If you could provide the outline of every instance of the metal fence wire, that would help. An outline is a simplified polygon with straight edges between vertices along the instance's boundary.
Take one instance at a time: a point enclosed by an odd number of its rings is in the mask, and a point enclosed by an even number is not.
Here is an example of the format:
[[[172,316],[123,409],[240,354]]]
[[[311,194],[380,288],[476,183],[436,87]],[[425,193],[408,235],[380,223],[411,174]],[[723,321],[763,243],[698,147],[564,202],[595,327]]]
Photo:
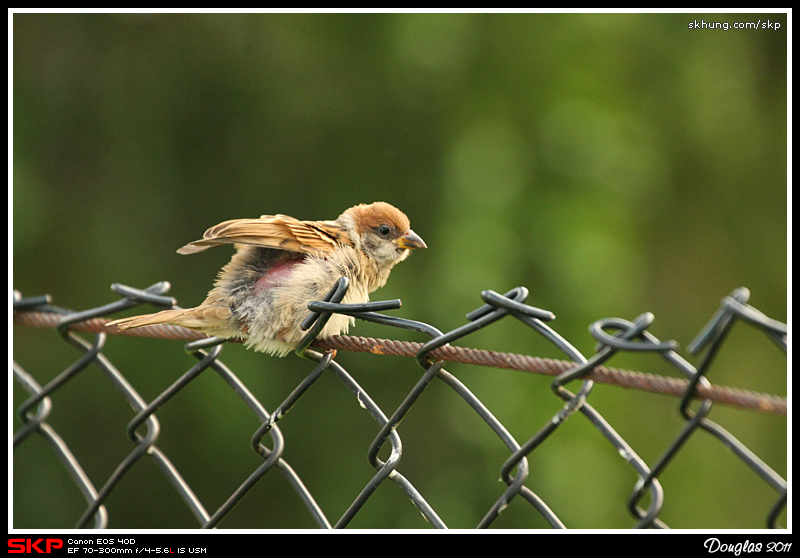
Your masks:
[[[690,353],[703,355],[697,368],[678,355],[675,341],[662,342],[647,330],[654,318],[648,312],[631,321],[618,318],[601,319],[589,327],[598,344],[596,353],[588,359],[546,323],[554,319],[553,313],[525,304],[529,291],[521,286],[501,295],[490,290],[480,293],[485,304],[467,315],[467,324],[445,333],[426,323],[394,317],[379,312],[399,308],[400,300],[350,304],[341,303],[349,284],[343,277],[323,300],[309,303],[308,334],[298,352],[312,361],[313,369],[275,410],[269,413],[234,372],[219,359],[223,340],[174,326],[158,326],[129,330],[125,334],[190,340],[184,349],[200,361],[152,401],[143,400],[132,383],[102,352],[108,333],[118,333],[112,328],[105,328],[106,316],[142,304],[176,308],[176,300],[165,295],[170,285],[164,281],[142,290],[115,284],[111,287],[122,299],[100,307],[78,312],[52,306],[49,295],[25,298],[14,292],[14,323],[55,328],[59,336],[84,354],[43,387],[14,360],[13,377],[31,396],[15,411],[22,424],[13,435],[14,448],[36,434],[47,441],[87,503],[75,527],[106,528],[109,520],[106,505],[110,493],[144,455],[152,459],[202,527],[214,528],[269,471],[277,471],[286,479],[320,528],[346,528],[384,481],[394,482],[434,528],[447,528],[445,522],[398,468],[403,452],[398,426],[433,380],[439,380],[461,397],[509,450],[499,474],[506,487],[476,526],[489,527],[514,498],[526,502],[554,528],[564,528],[565,524],[527,483],[529,471],[528,456],[573,416],[583,415],[614,448],[638,476],[626,504],[636,528],[667,528],[659,516],[665,499],[659,478],[692,435],[702,430],[725,446],[778,494],[771,509],[764,510],[765,525],[778,529],[777,519],[787,505],[787,482],[731,434],[707,417],[715,400],[721,400],[705,375],[734,323],[742,321],[764,332],[784,354],[787,350],[787,325],[769,318],[748,304],[749,290],[740,287],[723,299],[721,307],[688,347]],[[251,448],[264,460],[218,509],[209,511],[157,443],[161,427],[155,413],[208,368],[220,376],[262,424],[251,437]],[[283,458],[286,442],[278,424],[300,398],[328,370],[348,388],[381,428],[366,453],[375,473],[341,516],[333,520],[320,506],[298,475]],[[571,362],[536,360],[535,367],[555,366],[552,392],[563,401],[563,407],[526,441],[519,443],[465,384],[444,369],[446,359],[517,368],[519,355],[478,351],[469,354],[449,344],[510,315],[561,349]],[[685,424],[655,463],[647,464],[588,401],[595,381],[611,371],[602,365],[619,351],[655,352],[687,378],[677,384],[682,393],[679,411]],[[62,438],[47,421],[58,391],[91,363],[99,367],[113,387],[123,395],[136,414],[127,426],[127,436],[135,447],[98,489]],[[335,359],[335,348],[390,354],[413,354],[422,370],[420,378],[398,407],[386,413]],[[421,332],[431,338],[426,344],[415,344],[341,336],[313,341],[333,312],[393,327]],[[732,390],[734,396],[765,412],[786,414],[786,399]],[[387,443],[391,450],[385,462],[377,456]],[[91,343],[76,332],[96,332]],[[576,392],[566,389],[566,383],[580,380]],[[696,410],[689,409],[691,401],[700,399]]]

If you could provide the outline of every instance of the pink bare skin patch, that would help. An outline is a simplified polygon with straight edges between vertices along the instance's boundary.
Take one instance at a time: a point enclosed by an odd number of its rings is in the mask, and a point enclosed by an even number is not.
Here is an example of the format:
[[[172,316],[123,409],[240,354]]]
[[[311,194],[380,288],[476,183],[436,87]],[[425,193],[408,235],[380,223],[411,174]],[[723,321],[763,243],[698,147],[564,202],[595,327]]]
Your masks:
[[[275,263],[265,274],[256,281],[255,287],[255,291],[260,292],[266,291],[278,285],[284,279],[290,276],[294,271],[296,267],[304,261],[304,256],[289,258]]]

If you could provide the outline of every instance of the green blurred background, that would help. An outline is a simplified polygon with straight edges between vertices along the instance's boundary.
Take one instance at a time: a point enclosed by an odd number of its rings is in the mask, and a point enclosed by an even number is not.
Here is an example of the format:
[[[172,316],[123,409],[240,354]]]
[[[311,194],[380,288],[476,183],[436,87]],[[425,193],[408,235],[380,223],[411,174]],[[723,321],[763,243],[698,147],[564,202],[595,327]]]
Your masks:
[[[480,290],[527,286],[531,303],[557,314],[553,326],[588,356],[595,345],[586,327],[598,318],[655,313],[652,334],[687,345],[734,287],[748,286],[752,304],[774,319],[787,320],[787,14],[546,14],[154,15],[14,14],[13,24],[13,286],[27,296],[50,293],[58,305],[82,310],[117,300],[108,287],[115,282],[141,287],[166,279],[182,307],[200,303],[232,250],[224,248],[188,258],[174,251],[220,220],[283,212],[303,219],[332,219],[352,204],[384,200],[402,208],[429,247],[402,264],[372,300],[401,298],[404,306],[391,314],[425,321],[444,331],[465,324],[464,314],[480,305]],[[434,382],[399,428],[404,452],[399,467],[450,527],[475,526],[504,488],[497,478],[508,451],[467,405],[441,382]],[[163,432],[158,443],[212,513],[261,462],[248,443],[259,423],[218,376],[208,370],[158,413]],[[284,455],[334,523],[373,475],[365,454],[379,428],[345,387],[327,374],[279,425],[287,441]],[[528,485],[572,528],[625,528],[635,524],[625,508],[636,474],[582,416],[575,416],[531,455]],[[667,495],[661,517],[669,526],[687,528],[761,528],[776,493],[717,441],[701,431],[691,438],[660,479]],[[57,392],[49,422],[62,435],[98,489],[133,447],[123,432],[133,413],[93,365]],[[75,524],[85,502],[45,442],[33,436],[13,451],[13,527],[67,528]],[[522,444],[562,407],[543,376],[451,364],[448,369],[468,385]],[[676,399],[597,385],[589,400],[647,463],[654,463],[682,427]],[[151,460],[142,458],[107,499],[111,528],[194,528],[197,523]],[[786,357],[759,332],[739,324],[709,373],[711,382],[786,395]],[[195,363],[178,341],[109,338],[104,352],[149,402]],[[273,469],[221,524],[221,528],[313,528],[315,524],[284,478]],[[277,360],[232,344],[221,356],[269,410],[274,409],[310,370],[308,362],[292,357]],[[340,353],[338,359],[389,415],[422,373],[411,359]],[[710,418],[722,424],[781,475],[787,474],[787,420],[715,406]],[[80,356],[52,331],[15,327],[13,357],[43,385]],[[385,481],[350,526],[366,528],[426,528],[428,524],[396,485]],[[461,341],[461,345],[560,358],[561,354],[514,319],[506,319]],[[517,498],[493,525],[508,528],[547,527],[527,503]],[[780,30],[689,30],[690,21],[778,21]],[[674,376],[680,374],[657,357],[620,355],[609,365]],[[420,335],[359,321],[351,334],[424,341]],[[18,406],[26,394],[14,384],[13,403]]]

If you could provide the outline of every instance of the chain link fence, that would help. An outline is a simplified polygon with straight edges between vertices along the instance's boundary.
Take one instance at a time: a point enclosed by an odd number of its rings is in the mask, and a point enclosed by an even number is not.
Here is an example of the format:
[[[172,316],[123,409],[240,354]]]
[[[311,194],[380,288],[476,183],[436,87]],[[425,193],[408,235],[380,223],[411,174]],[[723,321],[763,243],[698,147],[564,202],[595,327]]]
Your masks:
[[[25,297],[15,291],[14,324],[55,328],[59,336],[83,355],[43,386],[14,359],[13,378],[30,396],[15,411],[20,422],[12,438],[15,449],[37,436],[44,438],[87,503],[74,527],[106,528],[109,524],[108,500],[113,491],[144,457],[152,460],[202,528],[215,528],[265,475],[280,473],[320,528],[346,528],[359,513],[370,513],[364,506],[382,485],[393,482],[433,527],[490,527],[514,499],[526,503],[553,528],[568,527],[537,492],[530,477],[529,458],[564,424],[582,415],[617,452],[637,476],[626,502],[601,503],[626,507],[636,528],[668,528],[660,517],[666,494],[659,480],[690,438],[702,430],[727,449],[775,492],[774,504],[763,511],[764,525],[775,529],[787,503],[787,481],[723,427],[708,418],[715,401],[786,416],[786,399],[712,386],[706,376],[730,329],[739,321],[763,332],[782,352],[787,352],[787,326],[748,305],[749,291],[743,287],[732,292],[687,349],[701,357],[697,368],[678,354],[675,341],[661,341],[648,331],[654,316],[648,312],[631,321],[618,318],[602,319],[589,327],[598,344],[596,353],[588,359],[547,323],[555,319],[552,313],[526,304],[528,290],[521,286],[502,295],[489,290],[480,293],[485,304],[468,314],[466,324],[446,333],[427,323],[390,316],[382,312],[400,307],[399,300],[354,305],[341,303],[348,286],[343,278],[323,301],[309,303],[308,335],[298,353],[310,360],[310,372],[275,410],[268,411],[242,380],[219,358],[223,345],[219,339],[174,326],[158,326],[129,330],[124,334],[188,340],[185,350],[199,362],[150,402],[143,398],[131,381],[103,352],[109,333],[117,333],[114,328],[105,328],[106,316],[142,304],[174,308],[177,302],[166,294],[170,284],[163,282],[142,290],[120,285],[111,286],[122,298],[105,306],[77,312],[53,306],[49,296]],[[404,452],[398,427],[433,381],[438,380],[459,396],[506,447],[509,455],[498,471],[505,486],[477,525],[449,525],[399,468]],[[156,413],[208,369],[222,378],[261,425],[251,436],[251,449],[264,460],[221,505],[209,509],[158,443],[162,428]],[[375,473],[341,514],[324,509],[284,457],[287,442],[278,424],[326,370],[345,386],[377,424],[379,429],[366,454]],[[90,479],[64,439],[47,421],[60,391],[90,364],[97,365],[113,388],[122,394],[135,413],[125,432],[134,447],[105,480]],[[506,368],[531,369],[556,376],[550,387],[564,406],[538,429],[532,424],[529,439],[519,442],[471,390],[443,367],[448,360]],[[655,462],[647,464],[589,401],[597,380],[660,393],[680,393],[679,413],[685,424]],[[422,374],[397,408],[384,411],[335,358],[337,349],[385,354],[413,354]],[[519,321],[563,352],[570,362],[483,351],[467,351],[450,344],[509,316]],[[332,313],[341,313],[390,327],[420,332],[430,337],[428,343],[418,344],[339,336],[324,340],[314,339]],[[687,379],[680,381],[605,368],[603,364],[617,353],[629,351],[655,353]],[[91,341],[77,332],[95,332]],[[15,500],[24,500],[27,494],[14,492]],[[577,382],[577,389],[566,389],[570,382]]]

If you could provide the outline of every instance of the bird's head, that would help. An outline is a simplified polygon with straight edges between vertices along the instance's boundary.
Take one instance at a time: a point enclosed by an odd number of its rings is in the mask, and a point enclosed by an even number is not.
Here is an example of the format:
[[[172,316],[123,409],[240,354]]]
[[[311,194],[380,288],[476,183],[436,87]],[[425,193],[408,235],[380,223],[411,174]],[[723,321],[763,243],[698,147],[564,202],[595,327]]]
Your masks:
[[[371,204],[362,204],[346,210],[338,219],[339,223],[343,226],[352,239],[354,246],[376,262],[379,269],[390,269],[397,263],[407,258],[411,250],[428,248],[423,240],[410,229],[410,221],[404,213],[390,204],[383,202],[376,202]]]

